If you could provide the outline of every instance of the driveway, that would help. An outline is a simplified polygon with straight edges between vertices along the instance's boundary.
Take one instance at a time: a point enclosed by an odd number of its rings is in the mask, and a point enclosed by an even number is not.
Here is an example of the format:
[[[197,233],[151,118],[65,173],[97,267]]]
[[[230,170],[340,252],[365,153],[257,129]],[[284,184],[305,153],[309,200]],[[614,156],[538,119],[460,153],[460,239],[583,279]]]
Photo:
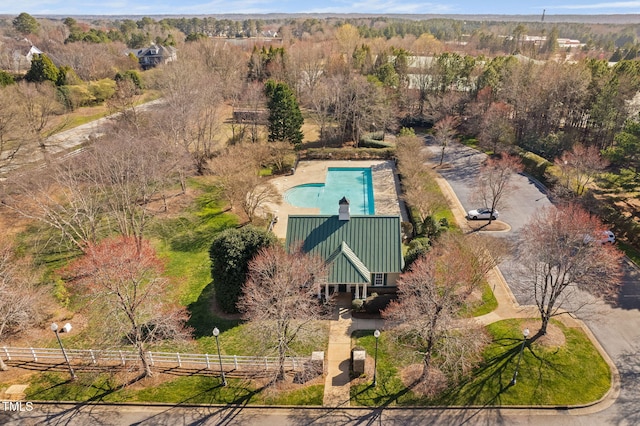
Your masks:
[[[640,270],[628,260],[625,260],[623,266],[624,276],[617,307],[604,303],[592,303],[576,315],[585,322],[615,363],[621,376],[621,394],[612,406],[600,412],[589,415],[589,421],[582,424],[614,424],[625,425],[640,424],[640,322]],[[515,241],[519,232],[526,224],[536,210],[551,204],[542,187],[525,175],[516,175],[512,182],[517,189],[505,197],[506,208],[502,208],[500,219],[512,226],[510,231],[501,233],[493,233],[494,236],[503,237]],[[466,209],[477,206],[471,202],[471,195],[478,175],[479,165],[487,157],[473,149],[456,143],[450,145],[445,153],[444,163],[448,166],[439,170],[442,177],[446,179]],[[514,259],[507,259],[498,266],[520,304],[530,304],[530,294],[518,286],[519,279]],[[426,149],[432,152],[438,153],[439,147],[428,141]],[[550,424],[556,424],[553,420]]]
[[[447,181],[453,189],[466,211],[483,206],[478,205],[473,198],[475,187],[479,174],[480,165],[488,156],[474,149],[456,143],[450,145],[445,152],[443,167],[437,167],[438,171]],[[515,188],[505,199],[504,206],[500,208],[500,220],[509,224],[511,229],[506,236],[516,236],[529,220],[536,210],[549,206],[551,203],[538,183],[523,173],[512,177],[510,184]],[[427,144],[427,149],[436,156],[431,161],[439,162],[440,147],[432,142]]]

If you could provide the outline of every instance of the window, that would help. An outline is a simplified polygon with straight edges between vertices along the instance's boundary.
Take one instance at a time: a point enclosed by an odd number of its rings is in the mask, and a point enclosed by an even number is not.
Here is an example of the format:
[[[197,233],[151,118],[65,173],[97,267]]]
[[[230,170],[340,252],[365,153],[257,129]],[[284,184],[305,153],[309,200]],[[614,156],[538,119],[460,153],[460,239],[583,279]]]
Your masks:
[[[377,273],[373,274],[373,285],[376,286],[383,286],[384,284],[384,274],[380,273]]]

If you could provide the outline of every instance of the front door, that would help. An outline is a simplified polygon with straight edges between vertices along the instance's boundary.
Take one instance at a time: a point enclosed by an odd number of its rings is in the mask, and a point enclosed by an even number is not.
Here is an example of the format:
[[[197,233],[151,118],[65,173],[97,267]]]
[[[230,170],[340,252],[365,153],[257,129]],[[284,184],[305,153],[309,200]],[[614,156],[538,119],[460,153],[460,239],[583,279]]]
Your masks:
[[[346,286],[346,284],[339,284],[338,288],[338,292],[341,293],[345,293],[347,291]]]

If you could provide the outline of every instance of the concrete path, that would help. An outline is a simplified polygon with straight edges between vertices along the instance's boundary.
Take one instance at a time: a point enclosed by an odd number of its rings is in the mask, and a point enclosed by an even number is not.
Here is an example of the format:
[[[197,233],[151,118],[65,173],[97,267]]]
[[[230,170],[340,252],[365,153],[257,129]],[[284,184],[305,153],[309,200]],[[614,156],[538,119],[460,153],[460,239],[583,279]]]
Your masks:
[[[327,374],[325,380],[325,390],[323,402],[324,407],[348,407],[350,402],[350,378],[349,374],[351,350],[351,334],[357,330],[384,330],[384,321],[380,319],[353,319],[351,315],[351,299],[350,294],[339,294],[336,300],[334,316],[331,322],[329,341],[327,352]],[[519,305],[499,269],[497,266],[486,276],[498,303],[498,307],[493,311],[476,319],[483,324],[487,325],[504,319],[517,318],[538,318],[539,314],[536,307]],[[608,364],[612,372],[612,386],[609,392],[600,400],[585,407],[573,410],[573,414],[587,414],[597,412],[605,409],[613,404],[619,395],[620,391],[620,375],[613,361],[585,323],[569,315],[563,315],[556,317],[569,327],[581,328],[589,338]],[[448,200],[458,224],[463,231],[470,232],[468,228],[464,210],[453,190],[446,180],[439,178],[438,184]]]
[[[498,267],[494,267],[487,276],[487,280],[492,289],[499,306],[493,311],[475,319],[483,324],[487,325],[501,320],[513,318],[539,318],[539,313],[536,305],[520,305],[516,299]],[[612,405],[620,394],[620,374],[613,360],[585,323],[571,315],[567,314],[554,317],[568,327],[580,328],[589,338],[609,366],[612,376],[612,385],[608,393],[596,403],[574,410],[574,414],[587,414],[603,410]],[[459,227],[466,233],[471,232],[465,217],[465,211],[452,188],[446,180],[438,177],[437,182],[449,203]]]
[[[380,319],[359,319],[351,317],[351,293],[337,295],[334,316],[330,324],[329,342],[327,352],[327,373],[325,379],[325,388],[323,402],[324,407],[347,407],[350,403],[350,376],[351,338],[352,333],[357,330],[368,330],[383,329],[384,321]]]

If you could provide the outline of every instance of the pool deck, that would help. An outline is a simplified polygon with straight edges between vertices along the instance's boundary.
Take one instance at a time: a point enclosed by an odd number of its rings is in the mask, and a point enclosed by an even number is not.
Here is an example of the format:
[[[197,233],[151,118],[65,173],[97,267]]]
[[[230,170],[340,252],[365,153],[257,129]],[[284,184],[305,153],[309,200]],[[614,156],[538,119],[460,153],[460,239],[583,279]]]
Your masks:
[[[287,190],[298,185],[312,183],[325,183],[328,167],[371,167],[372,173],[375,213],[377,215],[400,215],[403,221],[409,221],[404,204],[399,197],[400,186],[395,167],[394,162],[377,160],[359,161],[301,161],[293,175],[274,178],[271,182],[282,196],[282,200],[279,204],[271,203],[266,207],[278,217],[278,221],[272,230],[278,238],[284,239],[286,235],[287,221],[289,215],[298,215],[302,214],[315,215],[320,215],[320,208],[304,208],[291,205],[285,201],[284,195]]]

